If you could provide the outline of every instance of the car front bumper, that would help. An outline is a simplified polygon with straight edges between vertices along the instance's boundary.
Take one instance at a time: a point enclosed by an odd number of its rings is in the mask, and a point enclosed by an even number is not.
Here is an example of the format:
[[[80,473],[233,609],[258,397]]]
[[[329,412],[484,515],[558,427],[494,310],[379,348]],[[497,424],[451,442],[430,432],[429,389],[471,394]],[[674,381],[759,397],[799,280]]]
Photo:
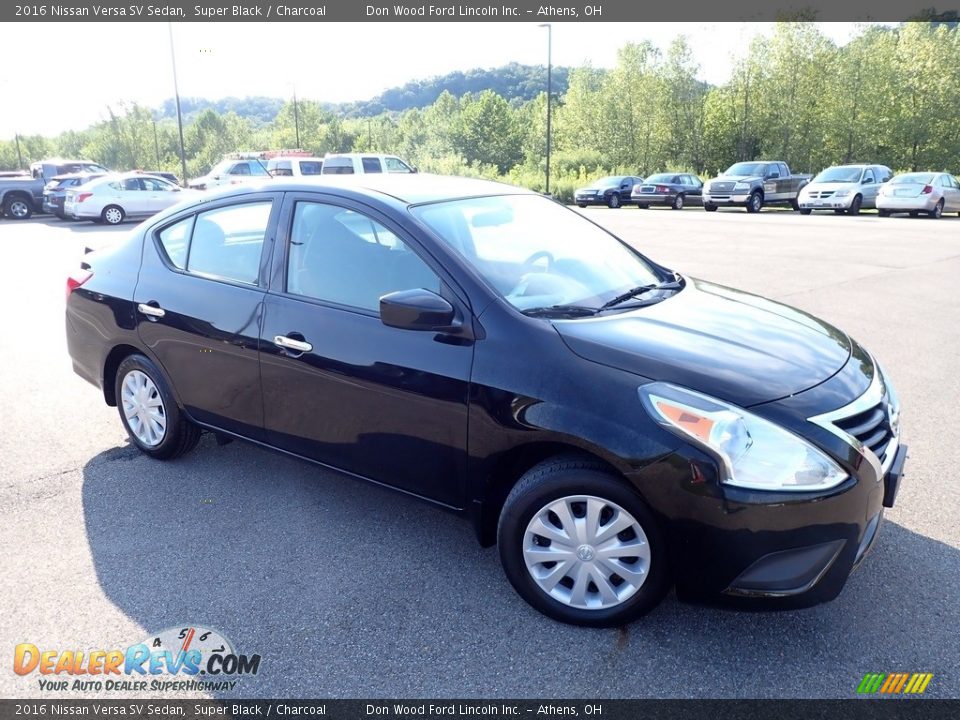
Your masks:
[[[833,489],[814,493],[768,492],[747,490],[722,484],[715,459],[690,445],[640,471],[631,479],[658,514],[665,529],[678,597],[689,601],[761,609],[804,608],[834,599],[877,539],[884,509],[893,506],[904,470],[907,451],[895,429],[882,457],[856,447],[827,429],[808,420],[858,386],[862,397],[869,395],[860,367],[869,357],[852,359],[835,377],[803,393],[751,410],[807,438],[841,464],[849,478]],[[896,402],[885,395],[883,402]]]
[[[848,195],[850,196],[838,197],[832,196],[825,198],[813,198],[801,196],[798,201],[800,209],[821,210],[826,210],[841,209],[845,210],[850,208],[855,194]]]
[[[600,195],[576,195],[574,200],[576,205],[606,205],[608,200],[606,196]]]
[[[703,194],[703,203],[706,205],[729,206],[746,206],[750,196],[750,193],[741,193],[708,194]]]
[[[650,193],[648,194],[632,194],[630,199],[632,203],[640,205],[665,205],[672,204],[677,194]]]

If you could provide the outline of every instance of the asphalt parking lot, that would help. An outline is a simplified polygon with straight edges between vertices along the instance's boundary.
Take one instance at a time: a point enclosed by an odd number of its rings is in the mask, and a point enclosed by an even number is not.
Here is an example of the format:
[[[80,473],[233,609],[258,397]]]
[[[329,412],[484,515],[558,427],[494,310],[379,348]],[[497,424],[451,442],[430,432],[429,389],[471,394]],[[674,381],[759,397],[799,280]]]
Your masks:
[[[87,244],[100,244],[133,227],[108,228],[41,217],[26,222],[0,221],[0,252],[6,261],[0,296],[4,329],[0,336],[0,545],[3,549],[0,597],[0,697],[81,696],[39,691],[36,676],[18,677],[9,668],[14,645],[24,642],[59,650],[124,647],[164,628],[193,624],[219,629],[243,652],[263,655],[259,675],[245,678],[227,697],[851,697],[866,672],[932,672],[925,697],[960,697],[960,446],[953,426],[960,404],[960,219],[803,216],[789,212],[599,209],[582,211],[670,268],[791,303],[839,325],[878,356],[897,386],[903,405],[904,438],[911,450],[904,484],[874,550],[835,602],[815,608],[785,613],[747,613],[685,605],[670,597],[654,613],[624,629],[592,630],[562,626],[539,615],[516,595],[500,570],[495,549],[479,549],[467,523],[418,502],[243,443],[219,446],[207,436],[196,451],[173,463],[152,462],[128,446],[115,409],[106,407],[98,391],[73,375],[65,346],[62,314],[64,282]]]

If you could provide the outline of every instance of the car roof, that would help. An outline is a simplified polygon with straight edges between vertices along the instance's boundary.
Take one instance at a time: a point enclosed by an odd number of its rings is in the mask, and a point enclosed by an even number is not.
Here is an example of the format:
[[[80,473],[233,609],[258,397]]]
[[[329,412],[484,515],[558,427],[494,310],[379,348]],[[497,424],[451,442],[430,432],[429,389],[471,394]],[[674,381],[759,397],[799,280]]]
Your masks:
[[[377,174],[372,173],[356,175],[312,176],[303,178],[287,177],[236,186],[210,194],[210,198],[247,194],[253,192],[294,192],[331,191],[359,195],[378,195],[383,199],[390,198],[403,204],[410,205],[463,198],[515,194],[536,195],[533,191],[499,182],[470,178],[424,174]]]

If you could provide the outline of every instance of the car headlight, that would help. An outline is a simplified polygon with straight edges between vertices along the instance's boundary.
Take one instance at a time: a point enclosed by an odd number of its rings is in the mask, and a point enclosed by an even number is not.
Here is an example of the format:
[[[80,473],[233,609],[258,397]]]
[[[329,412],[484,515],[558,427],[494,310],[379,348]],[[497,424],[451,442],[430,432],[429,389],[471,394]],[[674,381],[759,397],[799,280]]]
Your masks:
[[[737,191],[750,190],[750,184],[745,182],[737,182],[734,187],[734,190]]]
[[[842,190],[837,190],[834,194],[835,197],[840,198],[848,196],[850,194],[850,190],[848,189],[840,189]]]
[[[723,484],[757,490],[806,492],[826,490],[842,483],[848,476],[831,458],[807,441],[771,422],[726,402],[669,383],[655,382],[639,387],[639,395],[647,412],[661,426],[700,447],[720,462]]]

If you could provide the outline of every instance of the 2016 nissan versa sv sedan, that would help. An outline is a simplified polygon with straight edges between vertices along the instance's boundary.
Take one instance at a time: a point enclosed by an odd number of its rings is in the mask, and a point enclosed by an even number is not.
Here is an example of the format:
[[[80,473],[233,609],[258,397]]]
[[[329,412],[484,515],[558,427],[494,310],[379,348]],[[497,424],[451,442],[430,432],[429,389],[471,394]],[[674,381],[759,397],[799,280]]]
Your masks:
[[[482,545],[496,544],[508,579],[527,602],[553,619],[582,625],[609,626],[631,621],[654,608],[673,584],[680,599],[795,608],[833,599],[876,538],[883,511],[895,498],[907,452],[899,440],[900,405],[878,362],[845,333],[805,313],[762,298],[680,275],[650,260],[583,216],[535,193],[484,181],[416,175],[282,181],[236,188],[167,210],[113,246],[89,254],[67,284],[66,331],[74,368],[116,406],[132,443],[152,458],[171,459],[193,448],[203,430],[255,442],[430,501],[470,518]]]

